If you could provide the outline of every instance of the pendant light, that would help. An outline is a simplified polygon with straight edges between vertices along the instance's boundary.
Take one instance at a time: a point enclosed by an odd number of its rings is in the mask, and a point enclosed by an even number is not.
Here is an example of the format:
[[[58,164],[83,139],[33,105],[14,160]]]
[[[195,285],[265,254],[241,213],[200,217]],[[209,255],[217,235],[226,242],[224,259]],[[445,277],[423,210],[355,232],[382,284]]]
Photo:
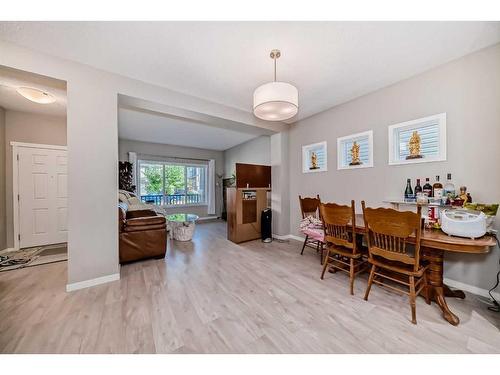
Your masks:
[[[40,90],[36,88],[28,87],[20,87],[15,90],[21,95],[32,102],[40,104],[47,104],[54,103],[57,99],[53,95],[47,92]]]
[[[298,111],[298,91],[296,87],[288,83],[282,82],[278,82],[276,79],[276,67],[277,59],[281,56],[281,52],[276,49],[271,51],[270,56],[274,62],[274,81],[260,86],[254,91],[254,98],[253,111],[255,116],[261,119],[269,121],[283,121],[294,117]]]

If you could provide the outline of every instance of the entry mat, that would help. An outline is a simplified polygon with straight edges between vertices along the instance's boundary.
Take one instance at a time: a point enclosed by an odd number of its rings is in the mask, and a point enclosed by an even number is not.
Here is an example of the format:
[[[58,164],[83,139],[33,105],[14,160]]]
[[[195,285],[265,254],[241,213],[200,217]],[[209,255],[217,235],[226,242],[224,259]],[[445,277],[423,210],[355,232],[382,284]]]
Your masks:
[[[67,261],[67,243],[62,244],[50,245],[28,248],[22,249],[15,251],[6,251],[0,252],[0,272],[5,271],[51,263],[63,261]]]

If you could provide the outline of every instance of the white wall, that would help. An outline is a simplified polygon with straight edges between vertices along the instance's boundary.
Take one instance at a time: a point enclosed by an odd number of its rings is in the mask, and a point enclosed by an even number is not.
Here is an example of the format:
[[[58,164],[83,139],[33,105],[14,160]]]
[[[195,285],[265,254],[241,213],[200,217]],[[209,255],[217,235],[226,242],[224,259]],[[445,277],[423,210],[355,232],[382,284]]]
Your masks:
[[[355,198],[360,211],[360,201],[364,199],[368,205],[380,206],[384,199],[402,196],[407,178],[424,178],[439,175],[443,178],[447,172],[452,173],[456,186],[465,185],[475,201],[500,203],[500,44],[497,45],[467,56],[420,75],[339,106],[292,125],[290,132],[290,226],[293,233],[298,234],[299,215],[298,195],[313,196],[319,193],[323,201],[348,202]],[[388,125],[442,112],[447,112],[447,161],[440,162],[393,166],[388,166]],[[498,266],[499,250],[495,249],[488,255],[446,254],[445,277],[488,290],[493,285]],[[374,129],[374,168],[337,171],[336,142],[337,137]],[[301,173],[301,146],[325,140],[328,142],[328,172],[308,174]],[[497,229],[500,223],[497,217]]]
[[[190,159],[200,159],[207,160],[214,159],[216,167],[216,174],[222,175],[224,170],[224,152],[220,151],[180,146],[155,143],[143,142],[131,140],[119,139],[119,159],[123,161],[128,161],[128,152],[136,152],[139,159],[141,154],[144,155],[164,157],[173,157]],[[208,207],[204,205],[202,206],[178,207],[170,208],[166,210],[169,213],[189,212],[197,215],[201,217],[208,217]],[[216,186],[216,215],[220,216],[222,201],[221,186]]]
[[[271,145],[270,136],[261,136],[224,151],[225,166],[224,169],[224,178],[231,178],[232,174],[235,173],[235,163],[241,163],[263,165],[271,165]]]
[[[0,250],[7,248],[6,221],[6,201],[5,196],[6,182],[5,159],[5,110],[0,106]]]
[[[289,178],[290,167],[289,162],[289,132],[281,132],[271,136],[271,171],[272,187],[271,198],[273,234],[278,235],[286,235],[290,233],[290,208],[289,201],[290,197]]]
[[[5,113],[5,140],[4,144],[5,150],[5,164],[6,186],[4,195],[6,202],[6,221],[7,247],[13,247],[14,243],[13,220],[13,215],[12,184],[13,180],[12,159],[12,149],[10,141],[54,145],[66,145],[66,118],[39,114],[29,113],[7,110]]]

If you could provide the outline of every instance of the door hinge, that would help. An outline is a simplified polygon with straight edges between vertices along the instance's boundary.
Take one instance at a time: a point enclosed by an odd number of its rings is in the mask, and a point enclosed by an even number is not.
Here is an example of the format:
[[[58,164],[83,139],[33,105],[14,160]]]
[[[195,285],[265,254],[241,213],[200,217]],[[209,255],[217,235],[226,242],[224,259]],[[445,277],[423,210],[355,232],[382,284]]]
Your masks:
[[[20,233],[19,235],[18,233],[18,239],[20,242],[21,237]]]
[[[17,154],[17,159],[19,162],[19,154]]]
[[[20,201],[20,195],[18,193],[17,198],[18,196],[18,201]]]

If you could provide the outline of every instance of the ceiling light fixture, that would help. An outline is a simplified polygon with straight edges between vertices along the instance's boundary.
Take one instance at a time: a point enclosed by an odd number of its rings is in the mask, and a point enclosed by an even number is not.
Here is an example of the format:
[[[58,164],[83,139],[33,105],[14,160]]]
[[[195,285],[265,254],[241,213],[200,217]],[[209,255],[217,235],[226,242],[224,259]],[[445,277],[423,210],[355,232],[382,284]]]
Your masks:
[[[27,99],[36,103],[43,104],[47,104],[54,103],[56,100],[55,96],[49,93],[35,88],[25,87],[20,87],[16,89],[18,93]]]
[[[281,56],[281,52],[276,49],[271,51],[270,56],[274,61],[274,81],[260,86],[254,91],[254,98],[253,111],[255,116],[261,119],[269,121],[283,121],[294,117],[298,111],[298,91],[296,87],[288,83],[276,81],[276,60]]]

